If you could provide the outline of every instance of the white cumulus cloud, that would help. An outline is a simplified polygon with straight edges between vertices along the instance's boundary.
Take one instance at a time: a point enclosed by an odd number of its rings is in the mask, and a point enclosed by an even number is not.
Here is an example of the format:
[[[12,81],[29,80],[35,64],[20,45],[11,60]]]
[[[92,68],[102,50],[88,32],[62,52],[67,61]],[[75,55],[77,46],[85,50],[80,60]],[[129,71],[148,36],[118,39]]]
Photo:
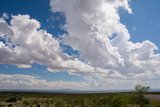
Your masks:
[[[74,59],[67,55],[63,53],[59,44],[59,41],[55,39],[52,35],[48,33],[44,30],[40,29],[40,24],[37,20],[33,19],[32,18],[31,20],[29,15],[19,15],[15,16],[12,16],[12,19],[9,26],[5,20],[1,19],[0,22],[0,26],[1,28],[0,33],[2,38],[6,39],[6,43],[0,42],[0,63],[3,64],[13,64],[20,68],[31,68],[32,63],[37,63],[47,65],[49,71],[57,71],[66,70],[74,72],[80,72],[78,71],[84,72],[88,72],[94,69],[92,67],[81,62],[76,59]]]
[[[70,45],[73,49],[81,51],[80,59],[84,61],[88,64],[96,68],[103,69],[103,71],[108,70],[119,73],[123,76],[128,76],[133,74],[137,75],[141,74],[146,73],[152,74],[157,73],[159,74],[160,68],[160,54],[155,54],[154,51],[158,49],[155,44],[147,40],[140,43],[132,43],[130,40],[130,35],[127,30],[126,26],[121,23],[119,13],[119,9],[122,8],[132,14],[132,10],[129,4],[129,0],[51,0],[50,5],[53,12],[64,12],[66,19],[66,28],[68,32],[68,35],[63,37],[62,41],[66,44]]]

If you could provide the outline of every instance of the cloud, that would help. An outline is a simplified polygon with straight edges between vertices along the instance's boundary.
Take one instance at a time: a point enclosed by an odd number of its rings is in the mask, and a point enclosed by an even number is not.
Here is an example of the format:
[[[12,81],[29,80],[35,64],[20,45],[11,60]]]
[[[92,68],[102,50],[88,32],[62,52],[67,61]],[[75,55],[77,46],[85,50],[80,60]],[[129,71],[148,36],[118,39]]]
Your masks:
[[[83,82],[74,82],[70,81],[72,82],[56,81],[52,81],[54,82],[49,81],[36,77],[30,76],[30,75],[14,74],[12,75],[0,74],[0,85],[1,85],[0,89],[30,89],[28,90],[33,89],[45,89],[49,90],[58,89],[66,89],[70,88],[75,89],[79,89],[81,87],[85,87],[86,89],[88,84],[87,84]]]
[[[37,20],[33,19],[30,19],[29,15],[18,15],[16,16],[12,16],[12,19],[9,26],[6,21],[3,19],[0,20],[0,24],[1,30],[0,29],[1,37],[5,39],[5,42],[0,42],[0,63],[3,64],[13,64],[20,68],[31,68],[32,63],[37,63],[47,65],[49,71],[60,71],[67,70],[73,72],[80,72],[78,71],[84,72],[88,72],[94,68],[81,62],[76,59],[74,59],[67,55],[63,53],[60,46],[59,41],[55,39],[52,35],[48,33],[44,30],[40,29],[40,24]]]
[[[72,0],[71,3],[66,0],[63,0],[63,4],[62,1],[58,1],[52,0],[51,3],[50,2],[53,11],[60,11],[64,12],[66,17],[67,22],[67,30],[69,34],[69,36],[65,36],[63,39],[64,43],[65,43],[71,46],[75,49],[80,51],[82,53],[80,58],[84,59],[90,63],[95,67],[110,68],[116,67],[120,65],[123,66],[124,64],[124,60],[118,51],[118,48],[110,43],[109,37],[113,37],[113,34],[117,35],[113,42],[120,43],[124,43],[124,42],[129,40],[130,37],[127,30],[124,25],[120,23],[118,12],[118,7],[123,6],[126,10],[131,11],[126,4],[128,2],[122,1],[125,3],[124,4],[120,2],[116,1],[117,2],[102,0],[103,1],[93,0],[95,1],[88,0],[82,1],[84,0]]]
[[[71,81],[48,81],[39,77],[29,76],[31,75],[14,74],[10,75],[6,74],[0,74],[0,85],[1,85],[0,89],[20,89],[33,90],[31,89],[38,90],[42,90],[67,89],[84,90],[115,90],[120,89],[124,90],[133,89],[136,84],[143,84],[151,86],[153,90],[154,89],[159,88],[160,82],[159,83],[157,79],[152,79],[149,81],[147,81],[147,79],[138,80],[134,78],[128,78],[126,82],[126,79],[110,78],[103,79],[99,81],[96,80],[90,77],[86,78],[86,81],[81,81],[77,82]]]
[[[155,54],[154,51],[158,49],[155,44],[147,40],[140,43],[132,43],[130,40],[130,35],[125,25],[122,24],[120,20],[119,11],[120,8],[124,9],[130,13],[132,13],[132,9],[130,8],[128,0],[70,0],[72,1],[64,0],[51,0],[50,5],[53,12],[64,12],[66,19],[66,27],[68,32],[68,36],[63,35],[63,43],[71,46],[74,50],[79,50],[81,54],[80,56],[80,60],[84,61],[95,68],[101,69],[104,73],[106,69],[115,73],[113,74],[120,74],[125,77],[127,77],[132,74],[137,75],[145,73],[153,74],[158,73],[159,75],[160,67],[160,54]]]
[[[3,19],[9,19],[9,17],[7,13],[3,13],[2,16]]]
[[[153,52],[158,49],[155,44],[147,40],[140,43],[134,43],[130,41],[130,35],[127,30],[126,26],[121,23],[119,13],[119,9],[121,8],[127,11],[131,14],[132,10],[127,0],[59,0],[51,0],[50,5],[53,12],[63,12],[66,18],[66,25],[64,26],[68,33],[62,36],[61,40],[57,39],[46,31],[40,28],[40,23],[35,19],[31,19],[29,15],[17,15],[13,16],[9,24],[2,18],[0,18],[0,37],[4,39],[5,42],[0,42],[0,64],[11,64],[15,65],[20,68],[31,68],[33,63],[43,64],[47,66],[48,71],[55,72],[68,71],[70,74],[83,75],[87,82],[84,82],[84,87],[97,87],[101,86],[100,88],[109,86],[113,88],[119,86],[131,86],[138,83],[151,84],[159,79],[156,78],[160,76],[160,55]],[[56,84],[53,82],[48,82],[48,81],[30,76],[24,77],[27,79],[23,82],[30,80],[31,84],[26,84],[26,87],[33,87],[46,88],[44,87],[52,88]],[[11,82],[11,87],[16,87],[12,84],[18,84],[19,87],[24,86],[17,81],[22,79],[23,75],[18,76],[14,75],[1,75],[1,84],[5,83],[10,84]],[[80,54],[77,58],[77,56],[72,57],[64,53],[62,48],[60,45],[61,41],[64,44],[71,46],[74,50],[78,50]],[[75,85],[77,84],[64,83],[66,87]],[[7,83],[3,78],[9,78]],[[58,82],[57,85],[64,85]],[[43,85],[38,86],[39,82]]]

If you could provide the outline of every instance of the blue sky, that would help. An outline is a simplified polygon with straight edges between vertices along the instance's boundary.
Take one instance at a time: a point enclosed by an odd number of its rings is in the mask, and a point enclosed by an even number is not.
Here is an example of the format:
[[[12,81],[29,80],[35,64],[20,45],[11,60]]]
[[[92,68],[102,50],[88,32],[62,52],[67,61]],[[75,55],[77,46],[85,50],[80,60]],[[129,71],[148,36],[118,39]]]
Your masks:
[[[125,24],[131,35],[131,41],[136,42],[141,42],[145,40],[149,40],[156,44],[156,45],[159,49],[160,45],[159,43],[160,37],[160,28],[159,24],[160,20],[160,13],[159,15],[160,9],[159,5],[160,1],[158,0],[148,0],[150,1],[142,0],[132,0],[130,4],[133,10],[133,14],[129,14],[125,12],[122,12],[121,17],[121,22]]]
[[[134,13],[130,14],[126,11],[122,9],[119,10],[120,21],[124,26],[125,24],[126,28],[129,32],[131,38],[130,41],[134,43],[140,42],[141,43],[146,40],[148,40],[153,43],[159,48],[160,48],[160,41],[159,43],[160,37],[160,6],[159,8],[160,1],[158,0],[131,0],[129,3],[131,8],[133,12]],[[41,26],[41,28],[49,33],[53,36],[53,38],[57,39],[61,38],[63,34],[68,34],[68,31],[61,28],[62,27],[66,24],[66,20],[67,20],[65,16],[66,14],[61,12],[55,11],[53,11],[54,7],[50,6],[50,0],[31,0],[33,1],[25,0],[1,0],[0,3],[0,14],[1,18],[5,13],[9,18],[5,19],[7,20],[5,21],[9,23],[12,19],[11,15],[12,16],[20,14],[21,15],[29,15],[31,19],[34,19],[40,22]],[[57,81],[74,82],[89,81],[90,76],[84,76],[83,73],[82,73],[78,71],[78,75],[72,75],[67,69],[59,70],[61,72],[51,72],[47,70],[47,65],[38,63],[34,63],[31,68],[17,68],[15,65],[7,63],[7,64],[3,63],[5,64],[0,64],[0,74],[9,75],[20,74],[24,75],[28,75],[42,79],[48,81]],[[81,52],[81,50],[77,50],[81,48],[76,48],[73,51],[72,47],[74,47],[71,42],[71,46],[66,46],[68,45],[63,46],[63,42],[61,43],[60,44],[62,50],[63,48],[63,53],[67,53],[69,56],[73,56],[82,61],[87,60],[89,61],[90,56],[88,59],[84,59],[88,56],[80,58]],[[117,69],[119,70],[124,69],[122,68],[121,67]],[[156,53],[160,53],[159,49]],[[99,66],[97,65],[95,64],[95,67]],[[82,50],[82,55],[83,53],[83,48]],[[94,66],[94,64],[90,65]],[[156,70],[159,69],[158,67]],[[148,85],[148,83],[145,84]],[[52,7],[53,9],[50,8]],[[92,59],[91,62],[92,63]]]
[[[61,35],[59,34],[66,33],[62,30],[58,28],[60,27],[57,26],[59,26],[65,22],[65,18],[59,13],[55,13],[51,12],[49,2],[49,0],[35,0],[31,2],[27,0],[22,1],[12,0],[13,1],[8,0],[5,0],[1,1],[0,7],[1,17],[3,13],[7,13],[10,17],[10,15],[25,14],[29,14],[31,18],[37,19],[40,23],[41,21],[41,28],[44,29],[45,29],[50,33],[54,34],[56,36]],[[57,19],[61,19],[62,20],[57,20]],[[54,27],[54,28],[51,27],[55,26]]]

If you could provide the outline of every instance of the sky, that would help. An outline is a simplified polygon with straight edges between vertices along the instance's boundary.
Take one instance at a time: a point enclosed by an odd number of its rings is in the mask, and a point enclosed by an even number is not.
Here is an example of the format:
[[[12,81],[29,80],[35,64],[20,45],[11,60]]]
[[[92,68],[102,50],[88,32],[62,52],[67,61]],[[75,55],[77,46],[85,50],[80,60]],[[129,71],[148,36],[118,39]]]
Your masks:
[[[150,89],[160,89],[160,49],[159,51],[160,45],[160,14],[159,0],[89,0],[34,0],[30,1],[26,0],[21,1],[17,0],[1,0],[0,3],[0,89],[12,89],[43,90],[65,89],[88,90],[124,90],[133,89],[135,85],[139,84],[152,87]]]

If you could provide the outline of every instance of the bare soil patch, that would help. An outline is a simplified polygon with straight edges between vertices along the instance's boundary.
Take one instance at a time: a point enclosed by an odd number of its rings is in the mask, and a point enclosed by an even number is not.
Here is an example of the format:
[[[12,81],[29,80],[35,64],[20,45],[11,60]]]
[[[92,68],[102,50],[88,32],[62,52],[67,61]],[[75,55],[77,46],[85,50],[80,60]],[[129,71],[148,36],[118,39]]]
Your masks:
[[[160,95],[158,94],[159,95],[152,94],[148,94],[145,96],[149,99],[153,99],[158,100],[160,101]]]

